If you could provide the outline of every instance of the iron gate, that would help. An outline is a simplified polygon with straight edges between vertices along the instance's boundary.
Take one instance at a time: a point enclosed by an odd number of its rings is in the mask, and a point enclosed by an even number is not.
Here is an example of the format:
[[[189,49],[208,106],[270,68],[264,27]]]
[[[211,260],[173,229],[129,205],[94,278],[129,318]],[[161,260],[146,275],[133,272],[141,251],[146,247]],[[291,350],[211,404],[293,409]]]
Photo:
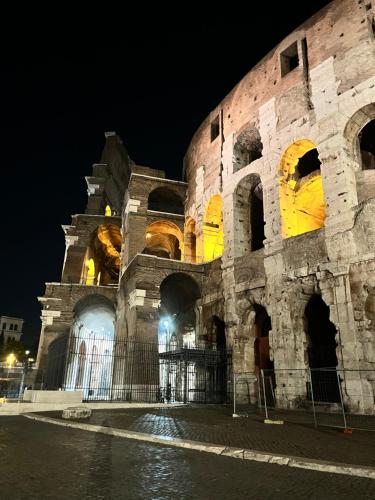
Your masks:
[[[229,399],[228,386],[231,380],[232,359],[231,352],[223,349],[218,350],[201,347],[181,346],[173,344],[164,345],[130,340],[119,341],[101,337],[78,337],[70,336],[66,351],[53,349],[53,364],[56,368],[56,377],[49,376],[50,388],[69,390],[82,390],[86,401],[101,400],[156,402],[170,403],[174,402],[217,403],[226,403]],[[61,366],[63,362],[65,366],[62,377]]]

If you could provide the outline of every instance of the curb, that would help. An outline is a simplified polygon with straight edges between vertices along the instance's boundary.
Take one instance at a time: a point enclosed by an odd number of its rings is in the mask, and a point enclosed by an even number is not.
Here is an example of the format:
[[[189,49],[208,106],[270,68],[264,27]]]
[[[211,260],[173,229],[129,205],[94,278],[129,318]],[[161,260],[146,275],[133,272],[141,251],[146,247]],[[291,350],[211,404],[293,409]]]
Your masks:
[[[164,445],[216,454],[221,456],[274,464],[329,473],[341,474],[371,479],[375,479],[375,468],[343,463],[341,464],[327,461],[308,459],[279,454],[273,454],[254,450],[231,447],[220,445],[150,434],[132,431],[76,422],[70,422],[48,417],[44,417],[31,414],[23,414],[23,416],[29,419],[61,426],[71,428],[100,433],[123,438]]]

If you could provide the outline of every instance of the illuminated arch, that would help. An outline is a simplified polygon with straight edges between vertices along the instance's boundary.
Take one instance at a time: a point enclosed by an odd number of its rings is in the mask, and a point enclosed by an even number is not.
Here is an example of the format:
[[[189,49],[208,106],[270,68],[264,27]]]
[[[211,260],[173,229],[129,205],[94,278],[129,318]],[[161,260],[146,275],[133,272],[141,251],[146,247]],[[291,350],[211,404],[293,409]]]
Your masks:
[[[106,205],[105,210],[105,216],[110,216],[112,215],[112,211],[110,205]]]
[[[324,226],[325,215],[325,207],[323,186],[320,168],[320,162],[315,144],[309,140],[303,139],[297,141],[287,148],[282,156],[280,164],[280,206],[282,226],[282,237],[287,238],[295,236],[318,229]]]
[[[78,301],[74,308],[74,320],[70,334],[70,340],[64,386],[66,390],[74,390],[79,388],[83,390],[85,399],[109,399],[112,380],[112,354],[114,346],[115,320],[115,309],[113,304],[107,297],[96,294],[90,294]],[[99,383],[103,380],[104,384]]]
[[[204,217],[203,234],[203,251],[204,261],[209,261],[217,258],[221,256],[223,252],[224,246],[223,210],[223,202],[220,195],[214,195],[210,199],[205,211]]]
[[[88,285],[105,285],[117,283],[118,279],[121,262],[121,258],[120,254],[121,250],[122,238],[120,227],[114,224],[101,224],[92,233],[89,246],[87,250],[83,271],[82,282]]]
[[[162,221],[157,221],[149,225],[146,230],[145,237],[145,241],[146,245],[143,253],[154,255],[161,257],[169,258],[182,261],[184,252],[183,234],[179,227],[172,222],[161,220]]]
[[[86,281],[86,285],[94,285],[95,281],[95,263],[93,258],[91,258],[86,261],[87,271]]]

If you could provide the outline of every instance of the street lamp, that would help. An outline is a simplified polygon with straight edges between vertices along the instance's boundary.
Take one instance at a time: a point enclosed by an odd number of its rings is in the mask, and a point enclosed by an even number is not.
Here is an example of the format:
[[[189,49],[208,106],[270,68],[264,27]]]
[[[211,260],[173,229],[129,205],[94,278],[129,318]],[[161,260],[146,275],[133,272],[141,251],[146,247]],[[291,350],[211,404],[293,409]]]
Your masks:
[[[19,391],[19,396],[18,394],[19,400],[21,397],[23,392],[25,380],[27,374],[31,367],[31,365],[34,360],[33,358],[27,358],[31,351],[27,350],[25,352],[26,357],[23,363],[23,368],[21,381]]]
[[[13,365],[16,361],[16,357],[14,353],[11,353],[7,356],[6,361],[6,362],[8,366],[8,372]]]

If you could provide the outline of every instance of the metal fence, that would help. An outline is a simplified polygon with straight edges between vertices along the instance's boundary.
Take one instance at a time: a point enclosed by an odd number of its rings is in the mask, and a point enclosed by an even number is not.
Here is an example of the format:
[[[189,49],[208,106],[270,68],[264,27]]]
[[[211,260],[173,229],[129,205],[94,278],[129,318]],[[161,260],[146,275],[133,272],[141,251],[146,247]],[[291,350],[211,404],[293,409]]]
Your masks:
[[[0,366],[0,398],[13,399],[19,399],[24,388],[31,386],[34,382],[36,372],[36,368],[29,368],[26,372],[21,362],[15,366],[10,367],[4,366]],[[5,366],[5,363],[1,364]]]
[[[68,339],[60,340],[51,346],[45,384],[45,389],[82,390],[86,401],[102,400],[156,402],[171,402],[224,403],[229,401],[228,384],[231,380],[231,352],[224,350],[215,350],[189,345],[178,345],[176,341],[166,344],[141,342],[131,340],[121,341],[100,337],[76,337],[72,336]]]
[[[235,374],[233,384],[233,414],[238,414],[258,411],[266,419],[274,421],[287,421],[347,429],[375,430],[375,370],[312,369],[288,369],[283,370],[261,370],[256,373],[251,372]]]

